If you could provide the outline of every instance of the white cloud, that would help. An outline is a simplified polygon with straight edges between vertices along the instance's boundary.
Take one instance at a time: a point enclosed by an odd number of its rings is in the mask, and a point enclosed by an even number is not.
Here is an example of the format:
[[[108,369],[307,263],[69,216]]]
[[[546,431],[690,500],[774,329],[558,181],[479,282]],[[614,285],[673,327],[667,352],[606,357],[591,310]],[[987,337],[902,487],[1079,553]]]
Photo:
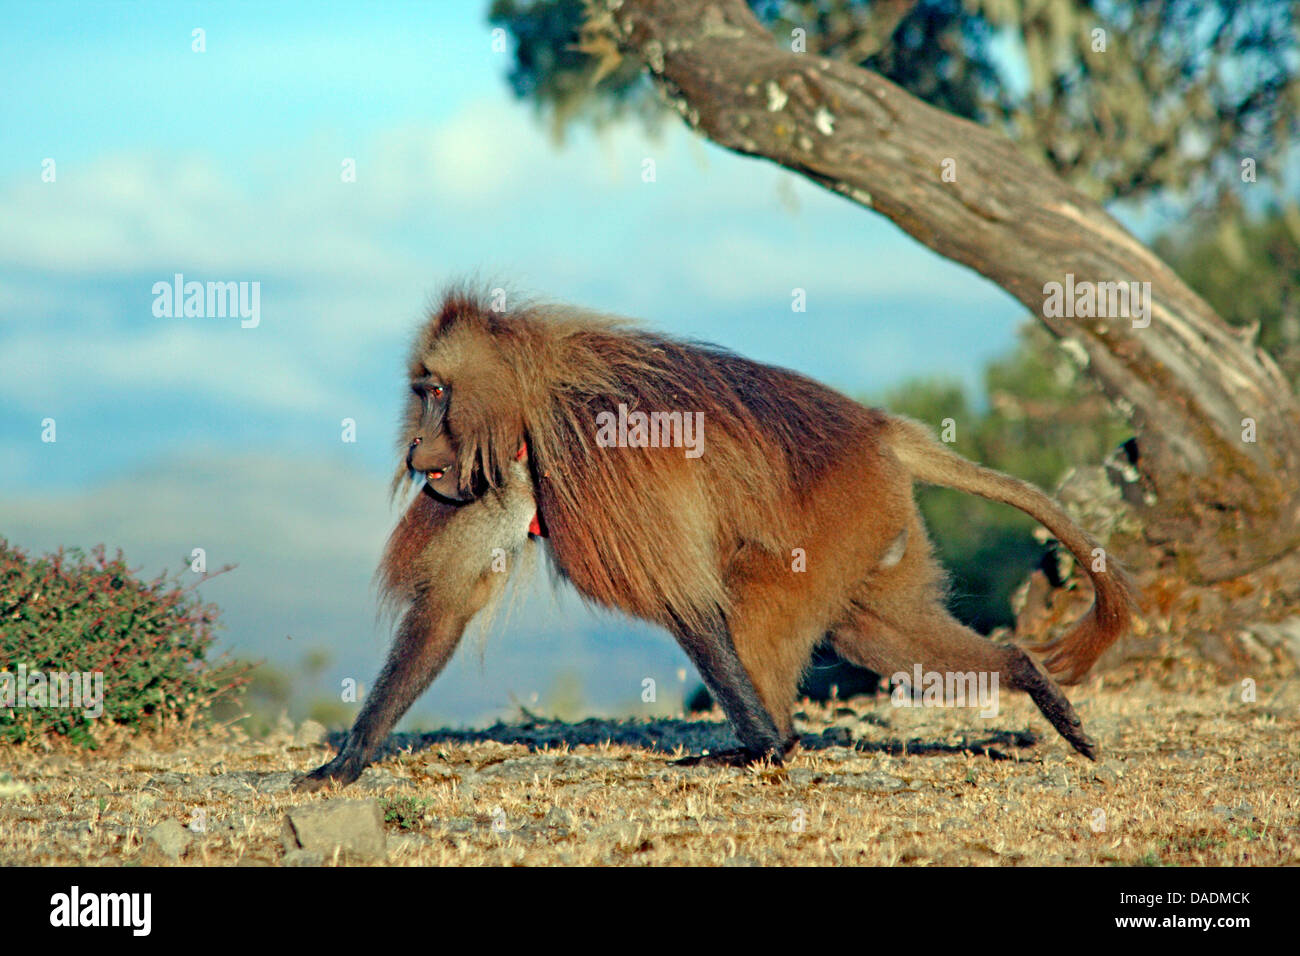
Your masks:
[[[221,335],[209,325],[170,325],[146,334],[94,331],[58,340],[39,330],[24,329],[6,339],[0,355],[0,393],[12,404],[36,407],[48,402],[75,377],[84,400],[94,402],[108,389],[171,389],[240,405],[302,411],[332,407],[336,400],[325,378],[312,375],[305,363],[285,362],[281,349],[260,347],[268,338],[257,329],[239,329],[239,319],[205,319],[188,321],[231,325]]]
[[[339,182],[340,136],[330,133],[273,143],[250,161],[158,149],[60,165],[58,182],[44,185],[29,174],[0,186],[6,228],[0,232],[0,403],[29,411],[46,408],[69,374],[90,370],[128,406],[137,389],[193,396],[228,410],[255,406],[267,415],[334,417],[339,403],[389,419],[394,393],[386,376],[399,367],[407,335],[440,282],[469,273],[505,282],[520,292],[639,317],[682,335],[717,340],[773,361],[787,353],[793,323],[806,329],[791,365],[850,389],[882,329],[852,322],[853,302],[866,311],[885,300],[901,310],[890,326],[929,312],[960,341],[997,342],[986,317],[1005,308],[1007,343],[1019,309],[989,283],[923,249],[880,218],[773,166],[726,153],[670,122],[657,139],[631,124],[597,134],[579,130],[559,152],[525,108],[502,97],[468,103],[442,123],[395,125],[357,144],[358,182]],[[262,327],[245,330],[229,319],[157,320],[150,313],[152,283],[180,271],[189,278],[262,282]],[[931,349],[923,335],[900,346],[914,359],[907,371],[923,370]],[[788,304],[793,287],[807,290],[809,313],[792,319]],[[642,182],[641,162],[656,159],[657,181]]]

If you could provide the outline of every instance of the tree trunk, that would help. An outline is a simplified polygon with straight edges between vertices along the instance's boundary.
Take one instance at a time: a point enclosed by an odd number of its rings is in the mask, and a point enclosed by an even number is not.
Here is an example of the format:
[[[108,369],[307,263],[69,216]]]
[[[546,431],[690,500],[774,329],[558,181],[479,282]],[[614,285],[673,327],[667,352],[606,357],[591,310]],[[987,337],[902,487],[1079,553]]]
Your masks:
[[[1137,481],[1130,502],[1140,513],[1143,536],[1183,578],[1200,583],[1224,582],[1273,563],[1300,544],[1300,406],[1281,372],[1249,335],[1233,331],[1159,259],[1095,203],[1025,157],[1010,139],[934,108],[870,71],[790,49],[761,26],[742,0],[604,0],[609,10],[594,14],[589,27],[611,33],[621,52],[642,58],[676,109],[702,134],[734,152],[767,158],[882,214],[930,248],[979,272],[1015,296],[1065,342],[1128,416],[1135,428]],[[1047,283],[1111,283],[1149,283],[1149,325],[1128,317],[1076,318],[1046,308]]]

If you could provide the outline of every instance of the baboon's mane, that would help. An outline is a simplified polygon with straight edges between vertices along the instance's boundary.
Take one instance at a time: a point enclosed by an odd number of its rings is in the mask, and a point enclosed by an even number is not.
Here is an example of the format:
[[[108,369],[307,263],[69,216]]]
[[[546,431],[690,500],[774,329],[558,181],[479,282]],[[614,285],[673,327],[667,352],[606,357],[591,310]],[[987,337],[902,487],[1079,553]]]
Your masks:
[[[839,454],[845,438],[874,412],[799,374],[750,361],[721,348],[651,333],[610,317],[531,305],[504,312],[493,311],[485,295],[461,289],[448,293],[417,338],[414,362],[454,339],[460,360],[452,381],[503,362],[511,381],[491,387],[494,404],[508,391],[512,415],[522,422],[537,487],[539,510],[562,571],[585,581],[588,596],[600,603],[625,607],[670,627],[703,625],[729,607],[715,555],[749,544],[787,554],[801,542],[791,540],[790,518],[812,482]],[[598,413],[617,413],[620,403],[630,411],[702,414],[703,453],[689,460],[681,448],[603,448],[596,443]],[[496,480],[517,451],[518,442],[480,428],[457,433],[461,461]]]

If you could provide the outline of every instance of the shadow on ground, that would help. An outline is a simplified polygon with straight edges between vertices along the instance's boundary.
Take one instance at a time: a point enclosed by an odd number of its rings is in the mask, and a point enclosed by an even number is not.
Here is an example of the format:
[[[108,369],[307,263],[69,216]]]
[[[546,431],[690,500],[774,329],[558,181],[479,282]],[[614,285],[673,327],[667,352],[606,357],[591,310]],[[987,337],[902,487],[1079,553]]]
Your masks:
[[[575,723],[528,715],[517,723],[497,723],[484,729],[448,729],[419,733],[397,733],[390,736],[377,759],[401,752],[416,752],[445,744],[472,744],[490,742],[525,745],[532,751],[564,747],[597,746],[608,742],[669,754],[724,750],[739,745],[727,725],[720,722],[665,718],[646,721],[591,718]],[[885,736],[855,740],[848,726],[832,726],[820,732],[800,735],[801,748],[810,751],[849,747],[861,752],[924,756],[966,753],[982,754],[994,760],[1014,759],[1007,751],[1033,748],[1041,739],[1031,731],[999,731],[940,740],[917,737],[907,739]],[[335,731],[328,740],[336,748],[343,744],[346,734]],[[862,722],[876,725],[874,729],[888,729],[887,723],[866,715]]]

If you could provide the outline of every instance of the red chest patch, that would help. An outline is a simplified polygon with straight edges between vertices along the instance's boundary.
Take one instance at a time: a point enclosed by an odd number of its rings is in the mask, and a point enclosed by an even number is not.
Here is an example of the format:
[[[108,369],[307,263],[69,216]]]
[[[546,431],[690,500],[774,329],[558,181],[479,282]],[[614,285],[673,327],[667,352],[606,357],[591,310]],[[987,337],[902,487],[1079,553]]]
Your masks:
[[[540,537],[544,536],[540,524],[538,514],[535,512],[528,526],[528,534]],[[527,455],[527,445],[525,441],[521,446],[516,456],[516,461],[523,461]]]

